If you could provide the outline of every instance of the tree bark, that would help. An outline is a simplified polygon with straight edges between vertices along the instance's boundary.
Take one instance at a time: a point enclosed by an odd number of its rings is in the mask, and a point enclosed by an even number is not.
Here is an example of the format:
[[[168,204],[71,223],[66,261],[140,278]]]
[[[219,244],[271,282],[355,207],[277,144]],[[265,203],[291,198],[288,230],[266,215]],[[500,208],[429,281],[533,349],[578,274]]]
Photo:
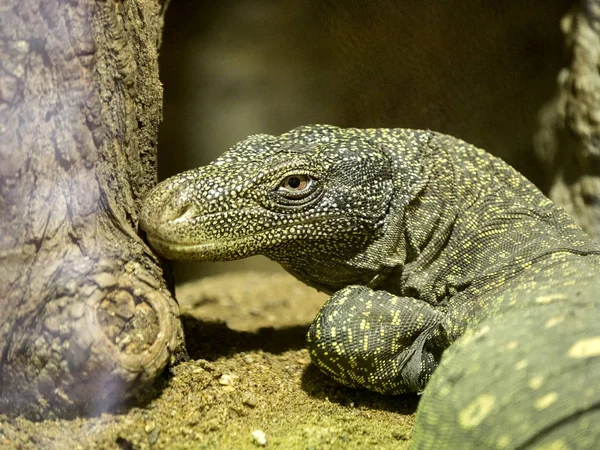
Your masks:
[[[0,411],[12,414],[22,413],[34,418],[64,417],[101,412],[146,389],[183,347],[178,307],[165,284],[159,262],[137,234],[139,202],[156,181],[156,155],[157,133],[162,111],[162,88],[158,78],[157,59],[165,7],[164,0],[3,0],[0,9]]]
[[[567,211],[595,240],[600,242],[600,24],[600,0],[581,0],[563,19],[561,24],[570,61],[569,65],[562,70],[558,77],[558,88],[556,96],[540,113],[540,126],[534,140],[536,151],[546,166],[549,196],[556,202],[564,207]]]

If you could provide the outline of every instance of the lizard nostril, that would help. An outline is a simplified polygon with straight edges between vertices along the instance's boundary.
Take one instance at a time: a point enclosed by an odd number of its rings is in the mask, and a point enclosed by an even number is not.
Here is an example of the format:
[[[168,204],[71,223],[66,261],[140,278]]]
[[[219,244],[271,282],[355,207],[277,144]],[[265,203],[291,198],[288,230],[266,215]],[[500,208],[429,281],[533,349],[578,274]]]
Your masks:
[[[174,222],[184,222],[194,218],[198,215],[198,211],[195,205],[191,203],[187,203],[189,204],[184,205],[180,208],[174,212],[171,220]]]

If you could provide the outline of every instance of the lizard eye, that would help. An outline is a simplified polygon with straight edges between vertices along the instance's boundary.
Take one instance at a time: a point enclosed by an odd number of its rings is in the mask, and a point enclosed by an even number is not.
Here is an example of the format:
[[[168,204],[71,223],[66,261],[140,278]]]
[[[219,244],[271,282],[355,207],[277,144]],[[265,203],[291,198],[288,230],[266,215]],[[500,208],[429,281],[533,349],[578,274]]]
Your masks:
[[[291,192],[301,192],[311,187],[313,179],[307,175],[302,174],[298,175],[291,175],[284,178],[280,184],[280,190]]]
[[[307,207],[319,199],[323,192],[318,178],[312,175],[305,173],[294,173],[281,178],[279,183],[271,192],[271,199],[277,207],[292,208]]]

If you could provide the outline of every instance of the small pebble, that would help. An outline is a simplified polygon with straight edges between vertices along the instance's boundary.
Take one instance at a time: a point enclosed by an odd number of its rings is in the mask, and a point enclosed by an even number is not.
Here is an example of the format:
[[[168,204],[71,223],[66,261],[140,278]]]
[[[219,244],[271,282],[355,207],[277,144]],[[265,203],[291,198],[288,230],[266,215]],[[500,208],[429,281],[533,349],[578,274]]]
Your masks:
[[[394,430],[396,431],[392,431],[392,436],[397,440],[408,440],[408,436],[407,436],[406,432],[402,431],[398,431]]]
[[[209,362],[205,360],[198,360],[197,363],[201,368],[209,372],[214,372],[217,370],[215,366]]]
[[[232,376],[227,374],[223,374],[219,379],[219,383],[224,386],[229,386],[233,384],[233,378]]]
[[[158,428],[154,428],[148,436],[148,440],[150,444],[150,445],[154,445],[158,440],[159,435],[160,431],[160,428],[156,427]]]
[[[246,393],[243,398],[242,403],[247,406],[253,408],[257,406],[258,402],[258,401],[255,395],[251,393]]]
[[[261,430],[255,430],[251,433],[252,435],[253,443],[259,446],[266,446],[267,442],[266,436],[264,432]]]
[[[243,357],[243,361],[247,364],[252,364],[254,362],[254,358],[250,355],[247,355]]]

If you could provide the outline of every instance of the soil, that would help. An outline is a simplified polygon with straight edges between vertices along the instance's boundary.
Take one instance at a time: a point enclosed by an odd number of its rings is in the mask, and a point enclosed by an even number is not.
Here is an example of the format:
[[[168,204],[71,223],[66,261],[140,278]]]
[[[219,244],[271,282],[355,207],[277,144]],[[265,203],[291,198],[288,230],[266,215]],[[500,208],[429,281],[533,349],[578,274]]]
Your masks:
[[[320,372],[310,361],[304,342],[308,326],[327,296],[303,285],[285,273],[245,272],[212,276],[179,286],[177,291],[190,359],[170,368],[156,386],[152,400],[91,418],[34,422],[21,418],[12,419],[0,416],[0,448],[86,449],[257,449],[262,447],[276,449],[400,449],[408,446],[417,400],[417,395],[387,396],[343,387]]]

